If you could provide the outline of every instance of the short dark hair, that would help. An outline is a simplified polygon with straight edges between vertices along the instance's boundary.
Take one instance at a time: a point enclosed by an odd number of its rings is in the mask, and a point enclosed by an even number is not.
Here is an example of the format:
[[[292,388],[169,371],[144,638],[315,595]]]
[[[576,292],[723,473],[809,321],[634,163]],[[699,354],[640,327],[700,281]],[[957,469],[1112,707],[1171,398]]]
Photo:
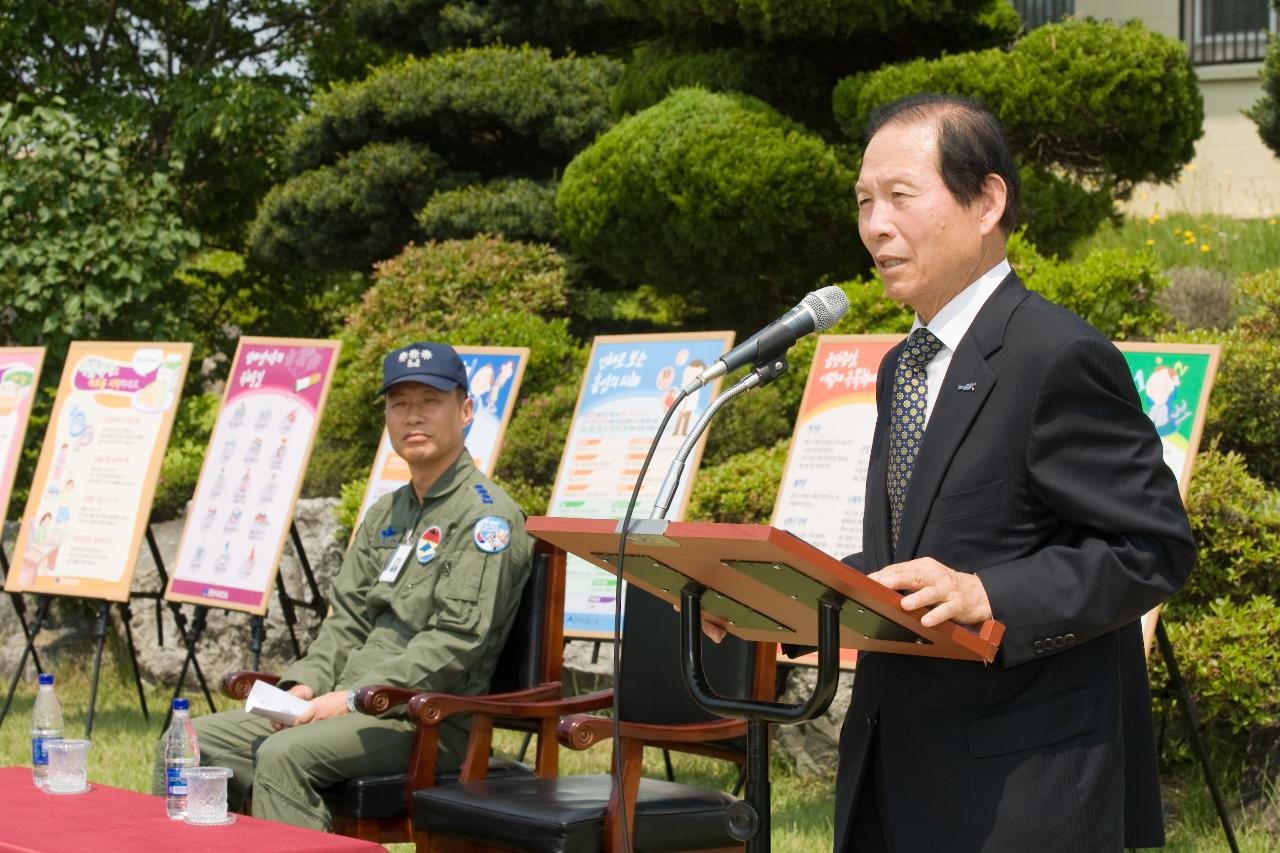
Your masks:
[[[938,128],[939,174],[957,202],[968,207],[980,196],[987,176],[994,173],[1003,180],[1007,188],[1006,207],[999,224],[1003,233],[1009,235],[1017,223],[1020,204],[1020,180],[1006,135],[997,117],[981,102],[967,97],[926,93],[907,96],[876,108],[869,116],[866,143],[884,126],[893,123],[915,124],[932,123]]]

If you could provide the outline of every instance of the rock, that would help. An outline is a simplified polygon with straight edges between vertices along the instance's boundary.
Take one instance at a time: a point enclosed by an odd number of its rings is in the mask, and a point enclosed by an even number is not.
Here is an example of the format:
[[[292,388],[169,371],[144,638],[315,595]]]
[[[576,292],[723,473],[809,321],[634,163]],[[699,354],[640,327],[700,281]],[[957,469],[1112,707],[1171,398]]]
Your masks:
[[[835,696],[829,709],[824,715],[806,723],[791,725],[779,725],[774,728],[774,750],[791,764],[800,778],[834,780],[838,761],[839,733],[849,706],[854,672],[841,671]],[[806,701],[812,692],[816,681],[816,669],[808,666],[791,666],[780,701],[796,704]]]

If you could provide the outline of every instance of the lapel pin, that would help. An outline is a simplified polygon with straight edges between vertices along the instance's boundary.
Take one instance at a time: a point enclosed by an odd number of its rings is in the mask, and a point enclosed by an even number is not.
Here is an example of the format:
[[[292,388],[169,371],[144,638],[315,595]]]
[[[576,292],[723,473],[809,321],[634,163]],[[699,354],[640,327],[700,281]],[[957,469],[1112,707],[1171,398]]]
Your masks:
[[[976,391],[976,382],[968,382],[966,383],[957,385],[956,390],[963,392],[972,392]]]

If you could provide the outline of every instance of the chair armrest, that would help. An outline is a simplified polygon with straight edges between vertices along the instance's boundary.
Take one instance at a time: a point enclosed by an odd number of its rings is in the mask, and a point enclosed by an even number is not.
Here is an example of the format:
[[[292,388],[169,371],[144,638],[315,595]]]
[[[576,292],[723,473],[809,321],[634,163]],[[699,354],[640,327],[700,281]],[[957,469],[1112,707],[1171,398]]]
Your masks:
[[[355,705],[360,712],[371,715],[380,715],[395,707],[408,704],[420,691],[386,685],[374,685],[361,688],[356,692]],[[479,696],[466,698],[482,698],[487,701],[513,702],[541,700],[558,696],[561,688],[560,682],[550,682],[522,690],[495,694],[483,694]]]
[[[540,701],[494,701],[493,697],[481,696],[459,696],[437,693],[420,693],[409,702],[409,716],[420,725],[437,725],[449,716],[461,713],[483,714],[492,717],[512,717],[526,719],[544,719],[610,707],[613,700],[612,690],[606,690],[581,696]]]
[[[224,693],[231,698],[242,700],[247,698],[254,682],[262,681],[272,685],[277,684],[280,679],[280,675],[249,670],[231,672],[223,678],[222,685]]]
[[[746,721],[725,719],[705,723],[668,725],[621,722],[619,728],[619,736],[647,743],[697,743],[712,742],[745,736],[747,729]],[[586,750],[598,742],[613,737],[613,719],[591,715],[575,715],[562,718],[557,728],[557,739],[562,745],[575,750]]]

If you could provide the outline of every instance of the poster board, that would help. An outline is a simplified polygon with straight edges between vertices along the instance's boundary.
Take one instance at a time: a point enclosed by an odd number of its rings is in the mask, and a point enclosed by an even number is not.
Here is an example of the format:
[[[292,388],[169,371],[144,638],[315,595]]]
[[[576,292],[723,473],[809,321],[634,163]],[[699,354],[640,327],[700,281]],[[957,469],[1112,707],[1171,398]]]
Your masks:
[[[1151,418],[1163,445],[1165,461],[1175,474],[1181,496],[1185,504],[1207,412],[1209,398],[1220,357],[1220,346],[1167,343],[1138,343],[1118,342],[1117,346],[1126,359],[1143,408]],[[1149,653],[1160,608],[1156,607],[1142,617],[1144,648]]]
[[[341,345],[340,341],[257,337],[241,337],[171,571],[165,599],[258,614],[265,614],[331,382]]]
[[[480,470],[491,477],[517,399],[530,352],[528,347],[497,347],[455,346],[467,372],[469,393],[473,403],[473,419],[465,434],[465,446]],[[353,538],[368,510],[377,499],[410,481],[409,466],[394,452],[387,432],[384,427],[361,505],[352,533]]]
[[[0,512],[7,510],[23,445],[29,417],[37,389],[45,352],[44,347],[2,347],[0,351],[0,455]]]
[[[127,602],[138,550],[147,525],[158,477],[190,359],[191,344],[168,342],[72,342],[35,472],[5,589]]]
[[[547,511],[548,516],[575,518],[622,518],[653,435],[680,388],[732,346],[733,332],[715,332],[604,336],[595,337]],[[616,577],[571,554],[566,562],[565,637],[598,639],[612,637],[617,583]],[[635,518],[647,518],[669,465],[694,424],[719,392],[718,380],[686,398],[669,423],[655,453],[634,511]],[[706,440],[705,432],[690,454],[667,517],[678,521],[684,513]]]
[[[817,342],[796,421],[772,517],[771,525],[795,534],[836,559],[861,550],[867,469],[877,417],[876,388],[879,367],[886,353],[905,336],[895,335],[822,335]],[[852,649],[840,650],[840,667],[853,670],[857,653]],[[783,655],[778,659],[787,663],[817,665],[816,653],[793,660]]]

